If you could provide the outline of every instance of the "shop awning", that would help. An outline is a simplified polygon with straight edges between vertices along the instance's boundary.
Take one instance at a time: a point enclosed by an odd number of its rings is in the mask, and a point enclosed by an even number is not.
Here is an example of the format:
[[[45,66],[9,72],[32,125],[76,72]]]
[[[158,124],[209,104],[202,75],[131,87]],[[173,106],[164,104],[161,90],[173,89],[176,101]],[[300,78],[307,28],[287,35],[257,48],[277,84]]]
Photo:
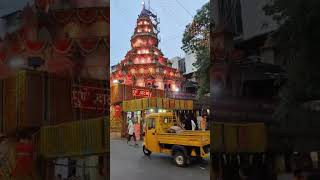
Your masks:
[[[125,101],[123,101],[122,106],[122,110],[125,112],[139,111],[141,110],[154,109],[159,108],[157,109],[176,110],[193,110],[193,100],[181,100],[165,98],[142,98],[144,99],[140,99]]]

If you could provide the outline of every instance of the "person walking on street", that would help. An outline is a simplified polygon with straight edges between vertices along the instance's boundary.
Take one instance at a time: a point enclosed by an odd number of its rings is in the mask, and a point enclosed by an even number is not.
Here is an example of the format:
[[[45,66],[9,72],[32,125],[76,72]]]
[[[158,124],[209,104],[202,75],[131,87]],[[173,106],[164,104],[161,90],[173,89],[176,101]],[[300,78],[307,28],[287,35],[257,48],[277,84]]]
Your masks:
[[[136,141],[136,139],[134,131],[134,125],[132,121],[129,121],[128,128],[128,137],[127,144],[130,142],[132,137],[133,137],[136,147],[138,145]]]

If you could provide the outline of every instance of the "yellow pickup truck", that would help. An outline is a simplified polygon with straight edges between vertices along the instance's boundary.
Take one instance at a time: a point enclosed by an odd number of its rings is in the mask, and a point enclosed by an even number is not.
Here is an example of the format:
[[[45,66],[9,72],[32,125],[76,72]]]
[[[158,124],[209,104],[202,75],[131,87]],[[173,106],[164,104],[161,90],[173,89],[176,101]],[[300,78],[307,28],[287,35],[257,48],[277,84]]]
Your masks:
[[[202,159],[203,158],[209,157],[210,149],[210,131],[194,131],[184,130],[178,126],[179,124],[175,117],[172,113],[154,113],[147,116],[146,121],[146,135],[144,140],[143,151],[145,155],[149,156],[153,153],[162,153],[167,154],[173,156],[174,161],[176,165],[180,167],[184,167],[190,164],[192,158]]]

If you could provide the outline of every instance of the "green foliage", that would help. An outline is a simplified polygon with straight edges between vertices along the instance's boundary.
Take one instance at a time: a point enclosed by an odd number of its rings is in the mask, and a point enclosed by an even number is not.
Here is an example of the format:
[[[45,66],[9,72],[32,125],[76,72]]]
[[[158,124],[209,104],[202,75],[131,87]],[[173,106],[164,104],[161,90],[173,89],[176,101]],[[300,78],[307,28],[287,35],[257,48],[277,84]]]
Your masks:
[[[193,65],[198,69],[196,73],[198,77],[201,81],[200,82],[200,87],[197,93],[201,96],[209,92],[209,86],[210,80],[209,76],[210,64],[209,43],[210,31],[210,7],[208,2],[199,10],[197,12],[192,22],[186,26],[182,41],[183,44],[182,49],[187,53],[196,53],[196,61]]]
[[[279,96],[281,100],[275,115],[280,120],[285,120],[290,116],[291,116],[307,101],[320,99],[320,62],[319,55],[320,49],[318,44],[320,41],[320,0],[274,0],[264,8],[267,15],[271,15],[278,23],[280,27],[278,31],[274,35],[276,46],[286,68],[288,73],[288,80],[286,84],[280,91]]]

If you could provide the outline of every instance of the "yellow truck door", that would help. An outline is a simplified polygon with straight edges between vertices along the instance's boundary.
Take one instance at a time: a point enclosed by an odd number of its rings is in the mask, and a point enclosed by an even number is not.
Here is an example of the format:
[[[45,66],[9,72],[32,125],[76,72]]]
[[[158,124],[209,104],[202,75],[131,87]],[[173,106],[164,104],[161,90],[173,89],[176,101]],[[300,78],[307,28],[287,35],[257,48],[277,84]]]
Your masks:
[[[147,131],[145,139],[145,144],[147,149],[152,152],[160,152],[160,148],[157,137],[156,127],[156,120],[154,119],[149,119],[147,122]]]

